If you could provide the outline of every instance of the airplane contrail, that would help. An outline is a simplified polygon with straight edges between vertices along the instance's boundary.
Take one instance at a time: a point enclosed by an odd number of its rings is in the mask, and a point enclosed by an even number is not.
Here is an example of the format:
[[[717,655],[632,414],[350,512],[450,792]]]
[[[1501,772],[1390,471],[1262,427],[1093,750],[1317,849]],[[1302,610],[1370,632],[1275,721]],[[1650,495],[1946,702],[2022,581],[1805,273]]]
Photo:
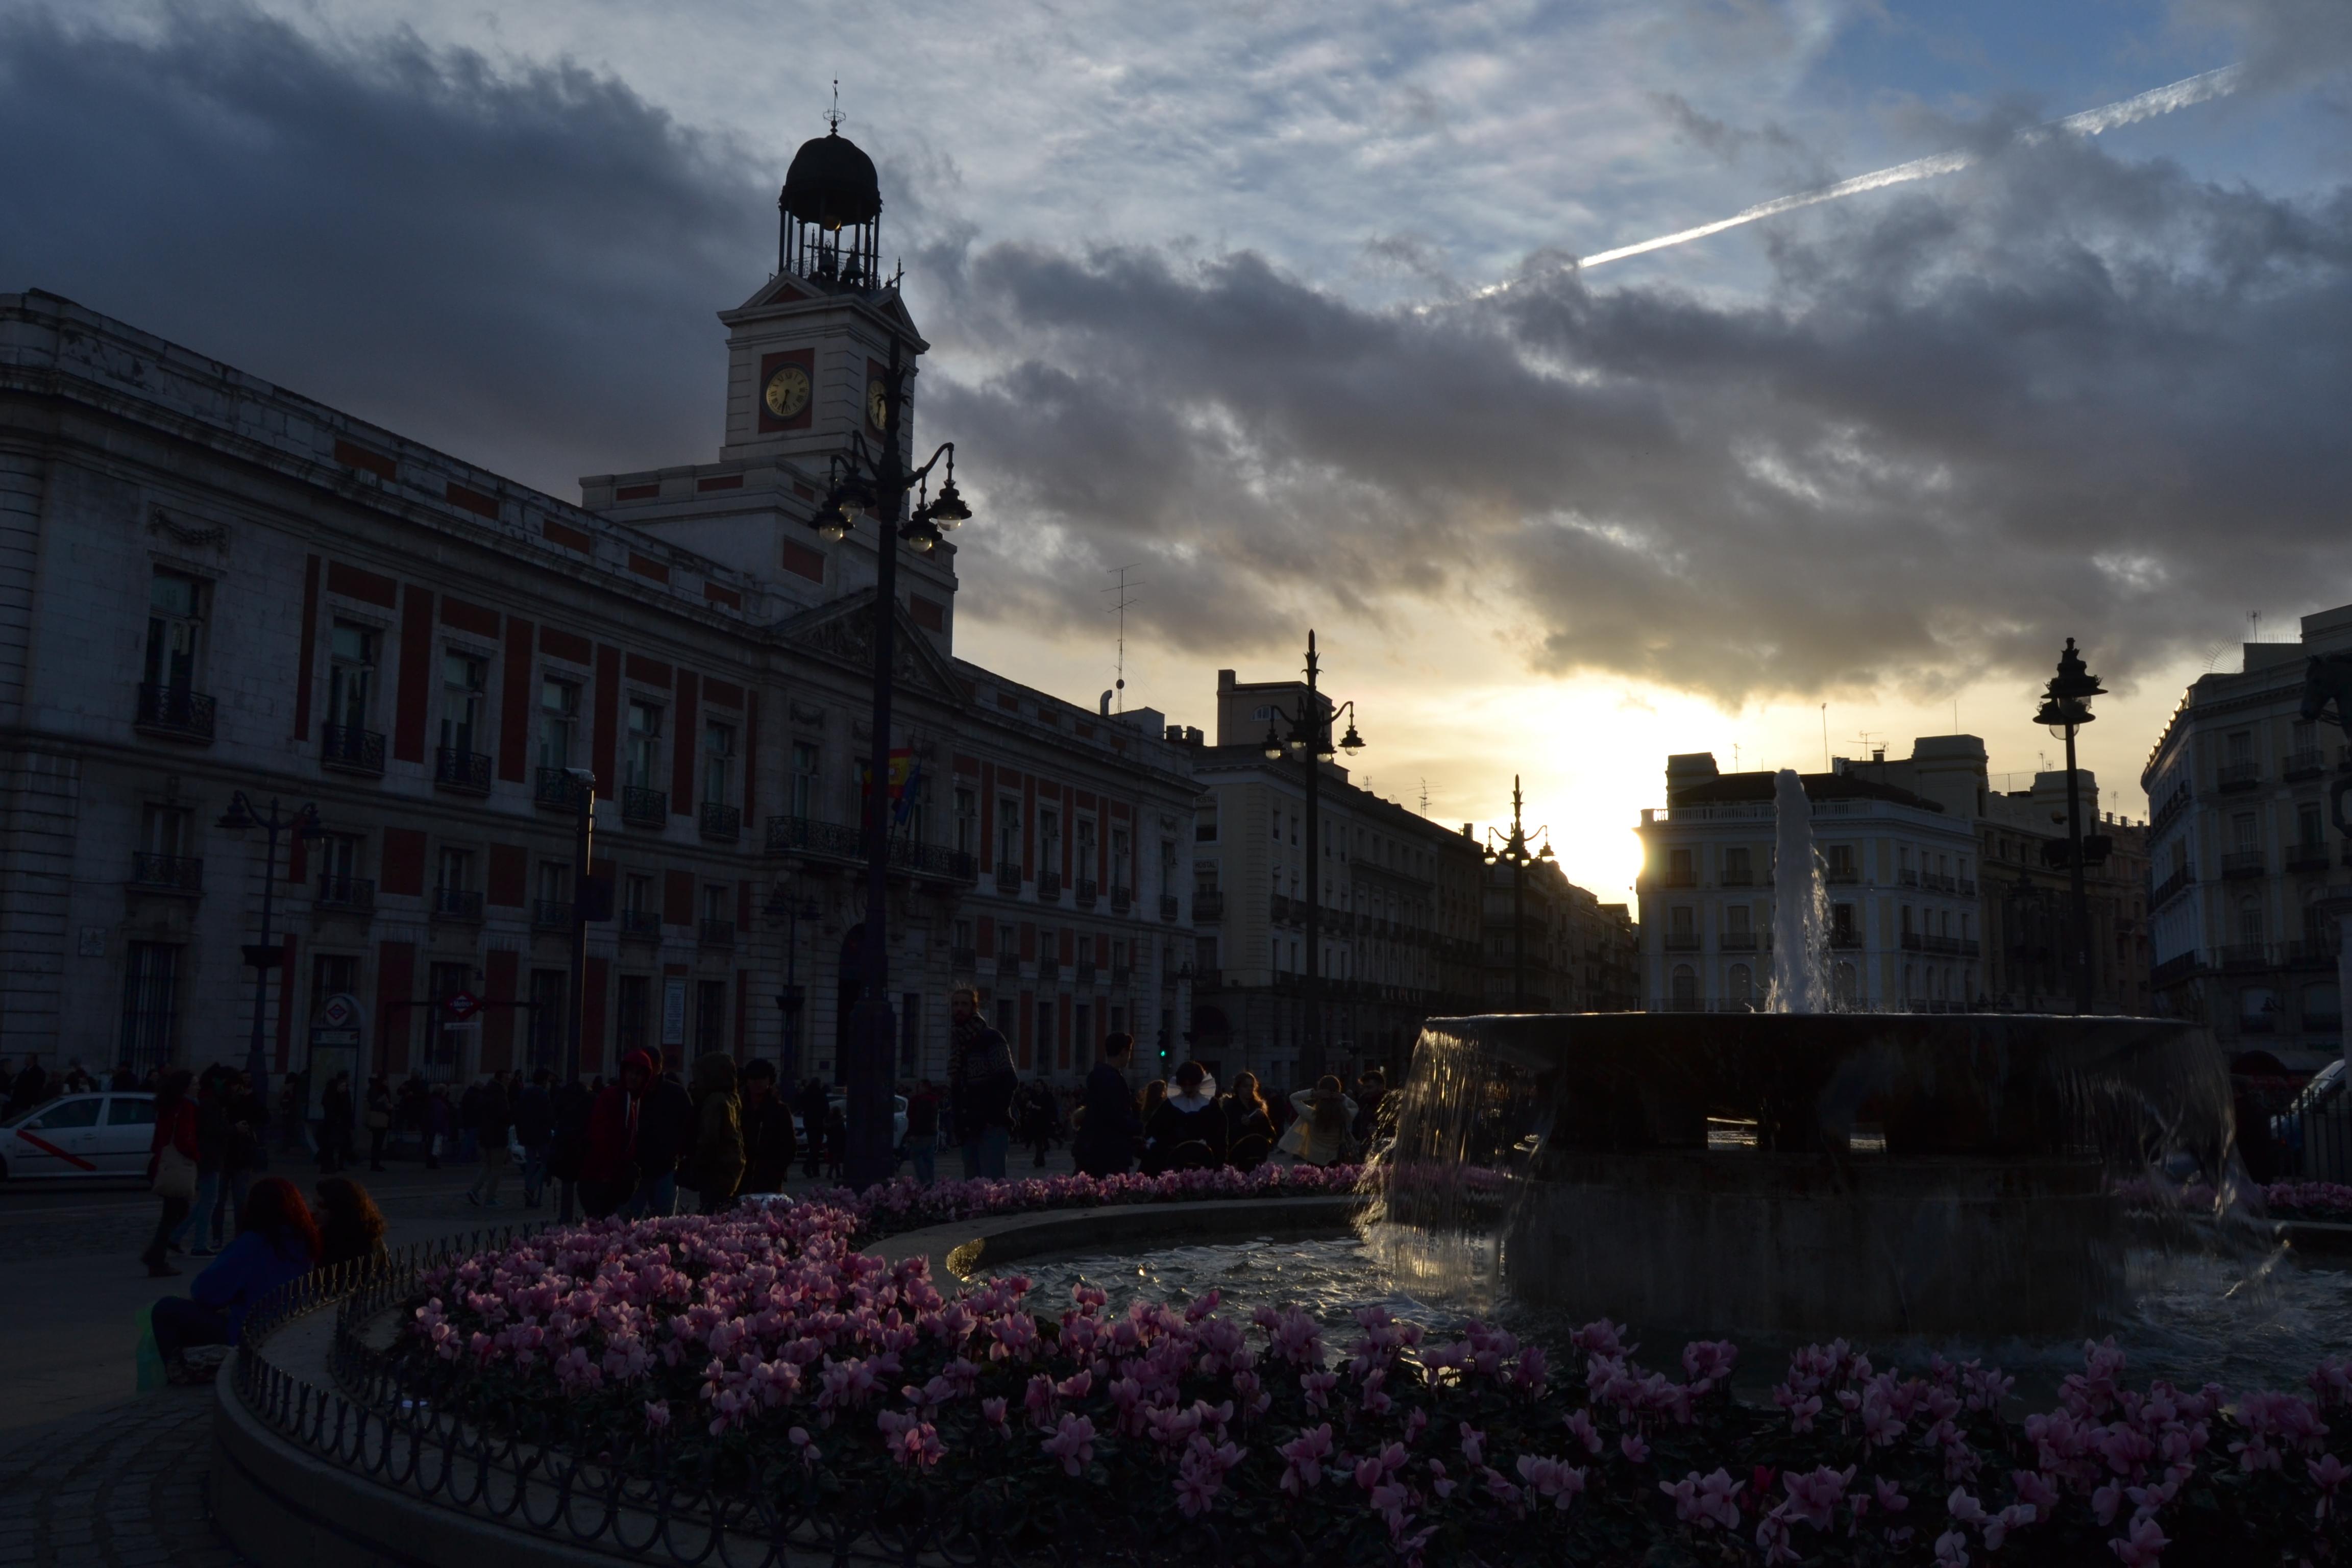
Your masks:
[[[1976,162],[1976,153],[1949,152],[1920,158],[1806,192],[1773,198],[1721,220],[1577,258],[1574,267],[1583,269],[1704,238],[1763,218],[1879,188],[1957,172]],[[2049,130],[2092,135],[2231,94],[2239,87],[2243,67],[2234,64],[2181,79],[2117,102],[2081,111],[2023,133],[2030,140]],[[1481,297],[1500,293],[1513,286],[1507,280],[1477,291]]]

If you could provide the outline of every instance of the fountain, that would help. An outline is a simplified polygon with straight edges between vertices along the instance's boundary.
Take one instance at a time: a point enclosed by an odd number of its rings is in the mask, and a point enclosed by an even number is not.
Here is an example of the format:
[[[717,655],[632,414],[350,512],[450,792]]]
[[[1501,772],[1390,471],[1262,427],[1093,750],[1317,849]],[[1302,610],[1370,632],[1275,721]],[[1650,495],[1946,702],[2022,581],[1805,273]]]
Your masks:
[[[1827,897],[1813,849],[1811,805],[1796,770],[1781,769],[1775,777],[1776,830],[1772,977],[1767,1001],[1769,1012],[1811,1014],[1828,1011],[1827,931]]]

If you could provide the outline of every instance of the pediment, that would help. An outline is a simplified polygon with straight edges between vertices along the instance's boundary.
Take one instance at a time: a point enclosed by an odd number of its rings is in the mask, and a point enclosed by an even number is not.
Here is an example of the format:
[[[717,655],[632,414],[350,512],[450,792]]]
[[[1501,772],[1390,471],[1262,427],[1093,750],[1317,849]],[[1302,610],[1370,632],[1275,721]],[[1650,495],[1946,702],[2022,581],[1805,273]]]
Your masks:
[[[873,616],[876,592],[869,588],[780,622],[775,632],[787,646],[824,658],[862,674],[870,674],[874,657]],[[899,605],[896,605],[893,666],[898,689],[919,693],[934,700],[960,706],[965,700],[963,688],[954,676],[949,661]]]

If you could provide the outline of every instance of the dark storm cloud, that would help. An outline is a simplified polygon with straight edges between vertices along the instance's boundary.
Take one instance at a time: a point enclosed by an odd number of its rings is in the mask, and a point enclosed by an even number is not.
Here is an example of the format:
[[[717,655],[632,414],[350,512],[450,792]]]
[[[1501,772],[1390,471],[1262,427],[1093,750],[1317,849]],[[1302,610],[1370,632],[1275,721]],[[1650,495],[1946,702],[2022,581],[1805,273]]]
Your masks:
[[[328,48],[234,5],[172,11],[153,35],[133,37],[72,28],[38,11],[0,21],[0,146],[7,147],[0,289],[45,288],[434,443],[569,494],[574,476],[706,454],[717,431],[722,333],[710,312],[750,293],[772,251],[772,189],[746,178],[728,152],[684,132],[618,84],[569,69],[499,71],[464,51],[435,51],[404,36]]]
[[[1591,290],[1570,274],[1421,314],[1359,310],[1246,255],[1185,266],[1153,254],[992,248],[968,261],[965,324],[1012,362],[988,383],[934,395],[932,411],[964,436],[968,462],[1009,517],[1059,520],[1071,542],[1017,612],[1076,603],[1082,565],[1150,560],[1158,630],[1203,651],[1355,595],[1379,603],[1400,631],[1475,632],[1456,595],[1470,584],[1509,603],[1540,665],[1613,670],[1731,699],[1894,680],[1918,690],[2044,667],[2063,635],[2085,637],[2116,674],[2230,634],[2248,606],[2351,600],[2352,197],[2305,206],[2111,159],[2072,137],[2026,146],[1990,134],[1985,165],[1931,194],[1852,201],[1772,241],[1775,287],[1763,301],[1731,304],[1651,284]],[[991,575],[1023,567],[1013,521]]]

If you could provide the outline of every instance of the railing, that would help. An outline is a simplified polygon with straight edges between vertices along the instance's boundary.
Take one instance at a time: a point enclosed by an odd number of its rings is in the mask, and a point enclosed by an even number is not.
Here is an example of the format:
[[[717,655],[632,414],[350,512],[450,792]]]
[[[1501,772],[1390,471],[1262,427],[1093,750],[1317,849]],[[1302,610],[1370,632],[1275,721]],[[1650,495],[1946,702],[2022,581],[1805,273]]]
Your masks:
[[[643,909],[629,909],[619,911],[620,934],[625,938],[658,942],[663,938],[663,921],[659,911]]]
[[[1109,900],[1110,909],[1114,914],[1126,914],[1130,908],[1133,900],[1132,889],[1115,883],[1110,890]]]
[[[431,889],[430,915],[435,920],[478,922],[482,919],[483,895],[480,891],[442,887]]]
[[[321,728],[320,765],[335,770],[370,775],[381,775],[384,771],[384,736],[380,732],[345,725],[327,724]]]
[[[444,746],[436,749],[436,782],[437,786],[462,793],[488,795],[491,788],[492,760],[488,755],[462,749]]]
[[[1973,938],[1957,938],[1929,933],[1907,931],[1901,933],[1901,945],[1904,950],[1933,955],[1975,957],[1979,954],[1979,941]]]
[[[1005,862],[999,862],[994,869],[995,884],[1000,893],[1007,895],[1016,895],[1022,887],[1024,877],[1022,867]]]
[[[1920,879],[1919,874],[1916,870],[1907,868],[1897,869],[1897,886],[1915,888],[1919,886]]]
[[[669,814],[667,792],[625,784],[621,791],[621,816],[625,825],[659,828],[667,825]]]
[[[706,838],[727,842],[738,841],[740,834],[740,809],[735,806],[714,801],[706,801],[699,806],[698,822],[700,833]]]
[[[1059,902],[1062,886],[1059,873],[1052,870],[1040,870],[1036,880],[1038,900],[1042,902]]]
[[[373,911],[374,905],[375,883],[372,879],[321,875],[312,901],[314,910],[335,910],[363,913]]]
[[[1727,952],[1743,952],[1756,951],[1758,944],[1757,933],[1751,931],[1745,932],[1724,932],[1718,940],[1719,950]]]
[[[1042,957],[1037,960],[1037,978],[1040,983],[1053,982],[1059,979],[1060,966],[1058,959],[1048,957]]]
[[[533,801],[540,806],[577,815],[586,793],[586,784],[565,768],[541,765],[537,770]]]
[[[1967,897],[1975,897],[1979,891],[1977,882],[1973,879],[1966,878],[1955,878],[1957,891],[1959,895]]]
[[[1192,918],[1195,922],[1220,921],[1224,913],[1224,899],[1221,889],[1195,889],[1192,900]],[[1163,919],[1171,919],[1175,917],[1163,907]]]
[[[2151,910],[2169,900],[2174,896],[2194,883],[2196,879],[2193,868],[2184,864],[2177,868],[2161,881],[2151,887],[2148,897]]]
[[[707,918],[699,921],[698,939],[700,945],[719,949],[730,949],[735,945],[737,926],[733,920]]]
[[[2199,970],[2199,954],[2193,950],[2156,963],[2150,971],[2151,985],[2161,987],[2176,980],[2194,974]]]
[[[1823,871],[1823,882],[1828,885],[1855,885],[1861,881],[1859,868],[1850,866],[1830,866]]]
[[[134,851],[130,881],[131,886],[144,890],[160,891],[194,896],[203,892],[203,858]]]
[[[1172,922],[1179,919],[1181,912],[1181,901],[1177,894],[1162,893],[1159,898],[1159,919],[1165,922]]]
[[[956,974],[971,974],[976,973],[978,961],[975,948],[968,946],[959,946],[950,948],[950,968]]]
[[[214,697],[183,687],[142,682],[139,687],[134,727],[140,731],[175,740],[210,742],[215,737],[216,707]]]
[[[780,816],[768,818],[765,847],[771,852],[787,852],[855,862],[866,858],[861,832],[854,827],[797,816]]]
[[[2324,871],[2329,868],[2330,858],[2324,842],[2305,842],[2289,846],[2284,862],[2285,871],[2291,873]]]
[[[1923,890],[1951,894],[1958,891],[1957,879],[1947,874],[1923,872],[1919,873],[1919,885]]]
[[[2263,875],[2266,869],[2266,855],[2259,849],[2225,852],[2221,857],[2221,871],[2225,879],[2257,877]]]
[[[1074,901],[1076,907],[1082,909],[1093,909],[1098,900],[1098,886],[1093,879],[1078,879],[1073,884]]]
[[[1129,966],[1113,965],[1109,971],[1110,982],[1114,986],[1126,985],[1130,982],[1132,971]]]
[[[534,929],[541,931],[569,931],[573,918],[573,904],[570,899],[542,899],[535,900],[532,905],[532,924]]]
[[[1671,952],[1695,952],[1702,950],[1702,938],[1697,932],[1676,932],[1669,931],[1663,934],[1664,951]]]
[[[1740,870],[1735,871],[1727,869],[1720,878],[1720,886],[1727,888],[1747,888],[1756,885],[1753,870]]]
[[[1862,934],[1858,931],[1832,930],[1829,935],[1829,945],[1833,950],[1853,951],[1861,950],[1864,945]]]
[[[1022,963],[1016,952],[1006,952],[998,954],[994,961],[994,972],[1001,980],[1018,980],[1022,975]]]
[[[2188,781],[2184,781],[2156,807],[2150,822],[2149,833],[2151,838],[2161,833],[2166,826],[2193,803],[2193,790]]]
[[[2259,784],[2261,777],[2259,763],[2252,762],[2226,763],[2218,766],[2216,777],[2218,787],[2226,792],[2251,788]]]
[[[2245,972],[2271,967],[2271,955],[2267,944],[2260,942],[2223,944],[2219,950],[2220,965],[2225,971]]]
[[[1092,985],[1095,982],[1097,972],[1096,966],[1092,961],[1079,961],[1074,967],[1074,981],[1076,985],[1083,986]]]
[[[2290,752],[2283,761],[2282,779],[2292,781],[2319,776],[2326,772],[2326,762],[2324,751],[2318,748],[2305,748]]]

